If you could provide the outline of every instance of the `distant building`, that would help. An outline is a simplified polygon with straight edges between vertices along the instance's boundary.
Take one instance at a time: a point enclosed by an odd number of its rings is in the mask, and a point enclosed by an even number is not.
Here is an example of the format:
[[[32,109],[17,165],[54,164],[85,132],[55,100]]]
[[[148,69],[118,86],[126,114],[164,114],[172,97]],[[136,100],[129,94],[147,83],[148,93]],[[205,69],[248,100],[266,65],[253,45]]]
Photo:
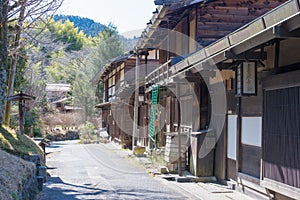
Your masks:
[[[47,99],[49,103],[61,100],[68,97],[68,94],[71,90],[71,85],[69,84],[48,84],[46,85]]]
[[[79,107],[75,107],[70,105],[70,100],[71,102],[72,98],[70,95],[71,89],[71,85],[69,84],[47,84],[46,87],[47,97],[48,103],[49,103],[53,106],[54,104],[54,109],[57,109],[62,112],[77,112],[82,110],[83,109]]]
[[[96,74],[92,81],[95,85],[102,81],[104,86],[103,97],[103,103],[99,104],[95,107],[100,109],[100,113],[98,117],[100,124],[100,128],[106,128],[106,129],[112,140],[119,141],[125,147],[131,147],[133,126],[134,104],[135,95],[134,91],[135,87],[135,80],[136,56],[130,53],[125,55],[120,56],[113,59]],[[158,62],[154,55],[150,53],[139,59],[140,66],[140,76],[141,86],[139,89],[139,96],[144,97],[144,77],[154,69]],[[146,116],[146,106],[141,104],[141,108],[139,111],[139,116],[144,119]],[[146,125],[142,120],[137,124],[141,127],[140,133],[143,134],[147,131]]]

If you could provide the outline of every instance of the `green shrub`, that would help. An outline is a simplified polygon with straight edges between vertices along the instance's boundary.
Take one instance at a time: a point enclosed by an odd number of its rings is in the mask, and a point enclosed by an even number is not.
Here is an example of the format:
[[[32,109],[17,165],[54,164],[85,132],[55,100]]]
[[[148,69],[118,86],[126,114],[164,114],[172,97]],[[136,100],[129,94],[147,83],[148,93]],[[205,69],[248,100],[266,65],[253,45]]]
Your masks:
[[[17,194],[14,192],[12,194],[12,199],[17,200],[18,198]]]
[[[80,139],[82,144],[83,143],[93,143],[97,141],[97,135],[95,127],[92,122],[86,122],[82,128],[80,128],[79,133]]]

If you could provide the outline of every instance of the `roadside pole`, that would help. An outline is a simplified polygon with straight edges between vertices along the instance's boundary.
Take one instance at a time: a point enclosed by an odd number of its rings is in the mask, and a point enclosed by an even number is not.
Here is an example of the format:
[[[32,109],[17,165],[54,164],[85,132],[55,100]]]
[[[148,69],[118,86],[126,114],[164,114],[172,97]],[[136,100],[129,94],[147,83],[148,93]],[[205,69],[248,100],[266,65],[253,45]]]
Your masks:
[[[181,122],[180,116],[181,118],[180,109],[180,86],[178,82],[176,85],[176,89],[177,105],[177,109],[178,123],[177,127],[178,135],[178,175],[181,176],[182,176],[182,164],[181,159],[182,161],[181,154],[181,129],[180,124],[181,124],[180,120]]]
[[[137,137],[138,121],[138,116],[139,92],[139,85],[140,67],[140,57],[137,53],[136,58],[135,76],[135,90],[134,107],[134,116],[133,125],[132,142],[132,151],[134,150],[135,140],[136,135]]]

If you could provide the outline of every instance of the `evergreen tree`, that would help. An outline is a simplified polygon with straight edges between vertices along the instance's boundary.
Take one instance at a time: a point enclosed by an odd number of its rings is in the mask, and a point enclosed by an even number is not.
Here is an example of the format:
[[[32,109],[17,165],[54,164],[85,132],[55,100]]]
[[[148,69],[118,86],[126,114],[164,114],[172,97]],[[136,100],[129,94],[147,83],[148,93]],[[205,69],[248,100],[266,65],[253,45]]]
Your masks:
[[[86,36],[96,37],[98,34],[106,28],[107,28],[106,26],[100,23],[95,22],[95,21],[88,18],[83,18],[78,16],[66,15],[54,15],[53,18],[56,21],[62,21],[63,23],[68,20],[71,22],[73,22],[75,27],[77,27],[79,30],[84,32]]]

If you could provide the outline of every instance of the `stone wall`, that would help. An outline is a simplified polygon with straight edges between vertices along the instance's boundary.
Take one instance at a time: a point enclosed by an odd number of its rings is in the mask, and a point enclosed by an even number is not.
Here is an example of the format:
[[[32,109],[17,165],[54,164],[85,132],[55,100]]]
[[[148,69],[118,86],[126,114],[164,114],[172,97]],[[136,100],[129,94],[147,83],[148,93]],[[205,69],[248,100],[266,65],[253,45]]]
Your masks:
[[[1,162],[0,169],[0,199],[10,200],[10,199],[14,200],[18,199],[23,200],[34,200],[38,192],[38,188],[36,172],[36,164],[29,162],[0,150],[0,158]]]

